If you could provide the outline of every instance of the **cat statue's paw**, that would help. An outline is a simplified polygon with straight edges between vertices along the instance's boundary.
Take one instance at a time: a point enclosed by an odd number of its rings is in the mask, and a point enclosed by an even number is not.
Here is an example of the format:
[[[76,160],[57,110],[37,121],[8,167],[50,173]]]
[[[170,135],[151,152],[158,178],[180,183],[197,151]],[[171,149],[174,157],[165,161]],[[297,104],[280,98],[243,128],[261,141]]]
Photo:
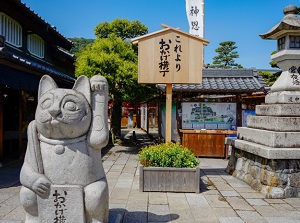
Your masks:
[[[91,86],[91,90],[95,92],[96,91],[100,92],[103,91],[107,91],[108,89],[108,85],[107,81],[105,77],[98,75],[93,76],[90,80]]]
[[[49,191],[51,183],[47,178],[43,176],[43,177],[38,178],[33,184],[32,186],[32,190],[41,197],[46,196]]]

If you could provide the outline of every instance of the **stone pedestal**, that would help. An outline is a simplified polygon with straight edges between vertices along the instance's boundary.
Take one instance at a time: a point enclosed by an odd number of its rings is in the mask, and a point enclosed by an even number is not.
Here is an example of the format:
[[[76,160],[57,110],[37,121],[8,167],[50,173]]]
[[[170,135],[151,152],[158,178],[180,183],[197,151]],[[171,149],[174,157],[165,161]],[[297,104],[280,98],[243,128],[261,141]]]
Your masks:
[[[232,145],[232,155],[228,164],[227,171],[242,180],[248,183],[252,188],[261,192],[268,198],[277,198],[298,197],[298,192],[300,185],[299,181],[300,177],[300,85],[300,76],[297,70],[293,69],[289,69],[289,71],[283,71],[280,77],[271,88],[272,92],[269,92],[265,99],[265,105],[260,105],[256,106],[256,116],[248,116],[247,121],[247,127],[239,127],[237,130],[237,140],[228,140],[228,144]],[[284,64],[281,60],[281,64]]]
[[[237,129],[237,139],[228,139],[227,143],[233,146],[232,155],[228,163],[227,171],[238,178],[248,183],[252,188],[261,192],[268,198],[277,198],[298,197],[298,190],[300,187],[300,122],[300,104],[284,103],[286,104],[272,104],[260,105],[256,107],[256,116],[248,116],[247,121],[247,127],[241,127]]]

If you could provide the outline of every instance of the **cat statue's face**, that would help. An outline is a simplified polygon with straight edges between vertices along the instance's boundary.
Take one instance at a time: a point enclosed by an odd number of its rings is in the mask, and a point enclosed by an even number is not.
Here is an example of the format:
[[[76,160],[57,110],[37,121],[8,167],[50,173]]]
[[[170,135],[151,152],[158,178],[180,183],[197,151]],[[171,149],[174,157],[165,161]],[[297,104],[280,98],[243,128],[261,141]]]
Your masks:
[[[90,88],[89,82],[75,83],[74,89],[67,89],[57,88],[57,86],[50,76],[46,76],[40,81],[38,106],[36,111],[35,118],[37,129],[39,133],[48,138],[56,139],[75,138],[83,135],[88,132],[91,122],[91,108],[88,100]]]

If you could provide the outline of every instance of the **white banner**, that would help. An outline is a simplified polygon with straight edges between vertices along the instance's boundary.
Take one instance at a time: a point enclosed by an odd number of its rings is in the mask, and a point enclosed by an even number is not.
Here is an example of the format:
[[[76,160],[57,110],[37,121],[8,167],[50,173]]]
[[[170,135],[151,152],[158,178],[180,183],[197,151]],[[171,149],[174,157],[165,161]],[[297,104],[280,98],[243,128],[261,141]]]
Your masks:
[[[186,0],[186,11],[188,19],[189,25],[189,33],[200,37],[204,38],[204,0]]]

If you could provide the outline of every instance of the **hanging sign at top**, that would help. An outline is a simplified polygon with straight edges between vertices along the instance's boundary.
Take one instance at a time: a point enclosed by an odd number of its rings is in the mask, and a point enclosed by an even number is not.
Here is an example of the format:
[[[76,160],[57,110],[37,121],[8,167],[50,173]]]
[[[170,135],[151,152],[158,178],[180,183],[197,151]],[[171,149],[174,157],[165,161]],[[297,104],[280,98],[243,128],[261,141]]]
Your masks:
[[[200,37],[204,37],[204,0],[186,0],[186,12],[189,24],[189,33]]]

